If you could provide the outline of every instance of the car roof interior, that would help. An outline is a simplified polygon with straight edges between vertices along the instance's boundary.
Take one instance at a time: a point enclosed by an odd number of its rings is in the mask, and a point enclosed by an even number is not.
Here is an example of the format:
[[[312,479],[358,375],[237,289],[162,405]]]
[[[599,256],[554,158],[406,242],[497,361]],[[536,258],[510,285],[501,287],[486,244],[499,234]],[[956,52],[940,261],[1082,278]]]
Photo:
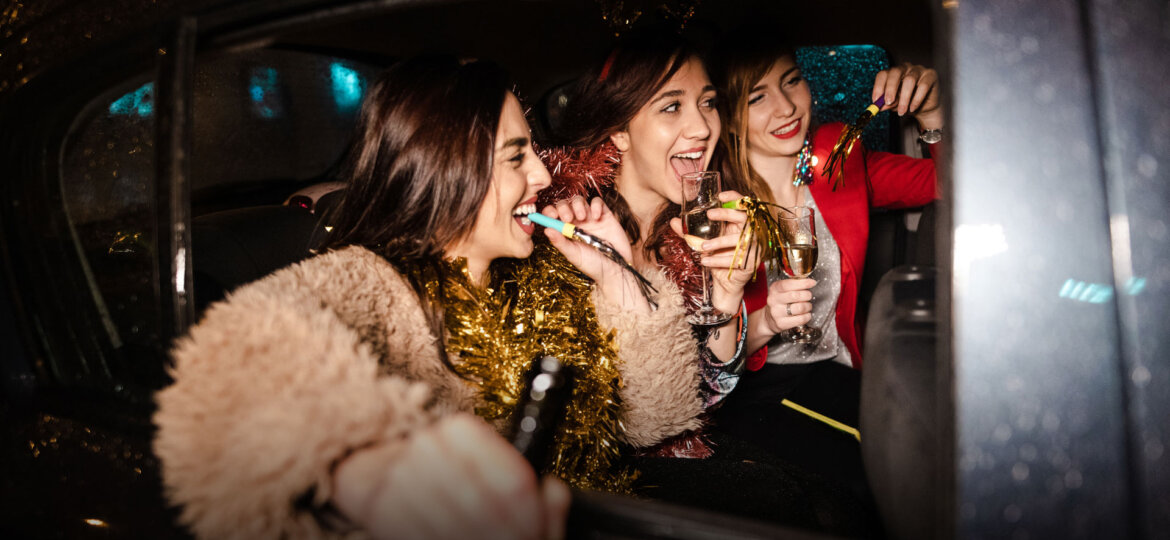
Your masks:
[[[505,0],[497,2],[448,3],[437,5],[410,5],[410,9],[388,10],[338,20],[325,24],[293,28],[276,36],[273,46],[359,52],[374,57],[391,58],[423,53],[442,53],[491,59],[510,69],[521,91],[533,96],[576,75],[608,49],[616,28],[603,19],[603,4],[623,4],[580,0],[553,2],[533,2]],[[688,36],[702,47],[721,33],[750,18],[776,21],[776,38],[797,45],[876,44],[888,50],[893,61],[932,65],[935,35],[928,1],[918,0],[861,3],[845,0],[806,2],[790,1],[732,0],[700,2],[695,0],[666,3],[693,7],[694,13],[685,24]],[[627,14],[639,13],[635,25],[657,15],[636,10],[639,5],[651,6],[663,2],[625,2]]]

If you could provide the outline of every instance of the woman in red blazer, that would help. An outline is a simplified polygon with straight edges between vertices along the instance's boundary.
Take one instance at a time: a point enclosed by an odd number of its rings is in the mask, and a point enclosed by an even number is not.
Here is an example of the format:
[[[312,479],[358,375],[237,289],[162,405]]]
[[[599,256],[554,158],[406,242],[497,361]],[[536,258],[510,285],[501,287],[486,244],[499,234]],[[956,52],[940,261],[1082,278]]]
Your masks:
[[[929,203],[937,192],[934,160],[866,150],[859,142],[844,164],[844,181],[835,192],[821,170],[845,125],[812,126],[812,95],[790,49],[776,44],[775,28],[757,27],[730,33],[713,65],[713,75],[727,106],[723,141],[729,153],[725,168],[759,198],[787,207],[806,205],[815,208],[819,259],[811,279],[786,279],[776,270],[760,269],[756,281],[745,290],[744,299],[749,315],[747,350],[752,352],[746,373],[715,418],[720,430],[754,443],[782,457],[824,475],[842,480],[863,495],[868,494],[857,441],[780,405],[784,398],[856,427],[860,385],[861,350],[856,322],[858,293],[865,262],[870,209],[915,207]],[[935,70],[905,64],[877,73],[871,98],[885,97],[884,109],[915,116],[925,141],[937,143],[944,122]],[[823,331],[819,343],[792,343],[783,330],[804,322]],[[802,152],[808,152],[807,167],[798,166]]]
[[[819,282],[814,287],[809,280],[786,280],[773,272],[767,288],[760,279],[747,308],[753,312],[749,328],[749,351],[771,346],[766,362],[775,364],[802,363],[831,359],[855,367],[862,366],[856,320],[857,295],[865,261],[870,208],[901,208],[927,205],[936,195],[936,178],[934,160],[867,150],[859,143],[844,164],[844,182],[834,191],[821,169],[845,125],[837,123],[812,127],[812,96],[790,49],[734,33],[739,45],[726,47],[716,72],[729,112],[723,139],[729,153],[728,166],[735,177],[743,180],[757,196],[785,207],[801,205],[813,206],[818,214],[818,237],[821,258],[811,278]],[[924,138],[937,143],[943,125],[936,71],[919,66],[903,65],[877,73],[871,98],[885,97],[884,110],[894,109],[899,115],[914,114]],[[828,326],[823,342],[840,341],[815,347],[790,347],[783,343],[782,329],[793,325],[777,323],[810,319],[814,326]],[[798,158],[806,146],[811,153],[810,166],[798,171]],[[749,367],[759,369],[766,359],[758,354]]]

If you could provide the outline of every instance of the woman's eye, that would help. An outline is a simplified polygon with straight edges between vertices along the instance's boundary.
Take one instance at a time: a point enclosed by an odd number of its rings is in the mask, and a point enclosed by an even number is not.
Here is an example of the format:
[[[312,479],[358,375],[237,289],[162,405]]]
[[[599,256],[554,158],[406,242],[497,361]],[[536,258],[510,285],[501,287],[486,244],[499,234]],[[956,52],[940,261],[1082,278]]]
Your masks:
[[[785,82],[786,86],[794,86],[798,84],[804,80],[802,75],[798,74],[790,78]]]
[[[526,154],[522,151],[508,160],[518,166],[523,163]]]
[[[678,102],[672,102],[664,107],[661,112],[669,113],[673,113],[678,112],[680,105]]]
[[[764,94],[757,94],[759,95],[749,96],[748,104],[753,105],[762,101],[764,97]]]
[[[706,99],[701,102],[701,106],[708,108],[715,108],[718,103],[718,97],[711,97]]]

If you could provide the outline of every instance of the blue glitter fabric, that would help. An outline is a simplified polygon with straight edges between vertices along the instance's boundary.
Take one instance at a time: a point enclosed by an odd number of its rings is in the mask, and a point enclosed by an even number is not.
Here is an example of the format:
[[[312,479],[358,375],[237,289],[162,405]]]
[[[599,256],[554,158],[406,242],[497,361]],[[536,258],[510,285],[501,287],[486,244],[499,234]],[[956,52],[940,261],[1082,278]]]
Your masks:
[[[852,123],[869,104],[875,75],[890,65],[889,56],[883,48],[874,45],[803,46],[796,50],[797,63],[810,86],[814,102],[814,120],[817,125],[833,122]],[[890,114],[882,111],[868,125],[862,135],[862,141],[869,150],[891,151]]]

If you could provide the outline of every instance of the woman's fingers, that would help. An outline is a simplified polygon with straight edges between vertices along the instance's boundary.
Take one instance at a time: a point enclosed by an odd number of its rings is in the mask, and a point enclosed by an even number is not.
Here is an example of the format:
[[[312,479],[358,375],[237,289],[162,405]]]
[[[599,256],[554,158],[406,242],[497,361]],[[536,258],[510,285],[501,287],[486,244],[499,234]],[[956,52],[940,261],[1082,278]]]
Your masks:
[[[817,281],[805,278],[803,279],[786,279],[775,281],[769,285],[766,313],[772,330],[777,333],[807,323],[811,320],[813,294],[810,289]]]
[[[599,221],[608,214],[608,209],[600,197],[594,197],[590,203],[589,208],[589,219],[592,221]]]
[[[752,261],[741,252],[738,256],[731,250],[726,250],[717,254],[704,254],[701,259],[701,265],[714,269],[725,269],[732,268],[734,258],[734,268],[740,270],[751,268],[754,269],[755,265],[750,263]],[[746,277],[750,280],[750,274]]]
[[[549,240],[551,245],[563,253],[572,243],[569,239],[565,238],[564,235],[550,228],[544,228],[544,234]]]
[[[885,81],[888,75],[887,70],[881,70],[875,76],[874,85],[871,94],[870,102],[872,103],[877,101],[878,97],[884,96],[885,86]],[[882,110],[886,110],[888,103],[882,106]]]
[[[578,196],[570,199],[559,201],[555,204],[557,212],[556,217],[562,221],[569,223],[574,223],[584,221],[588,216],[588,212],[583,198]]]
[[[713,252],[725,249],[734,249],[738,244],[740,235],[737,231],[735,234],[728,235],[728,234],[723,235],[716,238],[704,241],[701,246],[703,251],[708,252]]]
[[[546,476],[541,483],[541,487],[545,517],[545,538],[549,540],[562,540],[565,536],[565,526],[572,497],[569,488],[564,482],[553,476]]]
[[[909,108],[911,112],[918,111],[930,97],[937,97],[931,95],[938,83],[938,76],[936,71],[932,69],[925,69],[915,86],[914,95],[910,101]],[[931,101],[937,102],[937,98]]]
[[[885,101],[882,110],[896,109],[897,114],[903,115],[937,107],[938,97],[934,90],[938,82],[938,76],[935,70],[918,65],[904,64],[881,71],[875,77],[874,89],[871,98],[876,101],[877,97],[883,97]]]
[[[587,221],[590,216],[590,210],[589,205],[585,198],[580,196],[576,196],[569,200],[572,211],[572,222],[578,222]]]
[[[782,294],[791,291],[806,291],[811,288],[817,283],[816,280],[808,278],[793,279],[789,278],[775,281],[769,284],[768,293],[769,298],[777,294]]]
[[[547,216],[569,223],[576,223],[589,220],[594,211],[591,205],[585,201],[583,197],[578,196],[570,199],[559,201],[542,209],[541,213]]]
[[[544,524],[543,505],[535,473],[519,453],[478,418],[467,416],[461,416],[440,423],[439,430],[443,443],[449,446],[448,456],[458,456],[452,464],[460,465],[465,477],[465,482],[461,489],[475,489],[491,502],[481,515],[481,523],[495,533],[486,536],[497,536],[510,530],[518,538],[534,538],[540,535]],[[466,531],[470,535],[483,534],[486,530]]]
[[[778,315],[771,315],[772,319],[770,325],[773,332],[778,333],[809,323],[811,320],[811,313],[788,316],[781,313]]]
[[[812,302],[792,302],[790,303],[783,303],[770,307],[775,317],[790,317],[812,313]]]
[[[611,214],[608,208],[600,197],[595,197],[590,201],[579,195],[570,199],[562,200],[546,207],[541,211],[544,215],[555,218],[568,223],[598,222]]]
[[[744,197],[736,191],[732,190],[726,190],[728,191],[723,191],[718,194],[718,199],[722,202],[726,202],[733,201]]]
[[[770,291],[767,300],[770,305],[781,305],[802,302],[811,302],[813,299],[812,291],[807,290],[797,290],[780,292],[774,293]]]
[[[711,219],[736,224],[742,224],[746,222],[746,213],[738,210],[722,208],[714,208],[707,211],[707,216]]]
[[[910,105],[914,93],[918,84],[920,72],[913,65],[906,70],[902,77],[900,86],[898,90],[898,114],[903,115],[910,111]]]
[[[558,518],[563,524],[563,514],[550,513],[546,494],[542,493],[535,474],[522,456],[480,419],[470,415],[460,414],[443,419],[433,426],[417,430],[398,445],[358,451],[340,464],[334,477],[334,500],[347,516],[359,522],[374,538],[442,538],[465,537],[500,538],[539,538]]]
[[[879,95],[884,98],[885,104],[882,108],[883,110],[894,109],[897,105],[897,93],[902,81],[903,74],[905,70],[904,66],[896,66],[880,72],[875,79],[875,87],[880,79],[880,91]]]

